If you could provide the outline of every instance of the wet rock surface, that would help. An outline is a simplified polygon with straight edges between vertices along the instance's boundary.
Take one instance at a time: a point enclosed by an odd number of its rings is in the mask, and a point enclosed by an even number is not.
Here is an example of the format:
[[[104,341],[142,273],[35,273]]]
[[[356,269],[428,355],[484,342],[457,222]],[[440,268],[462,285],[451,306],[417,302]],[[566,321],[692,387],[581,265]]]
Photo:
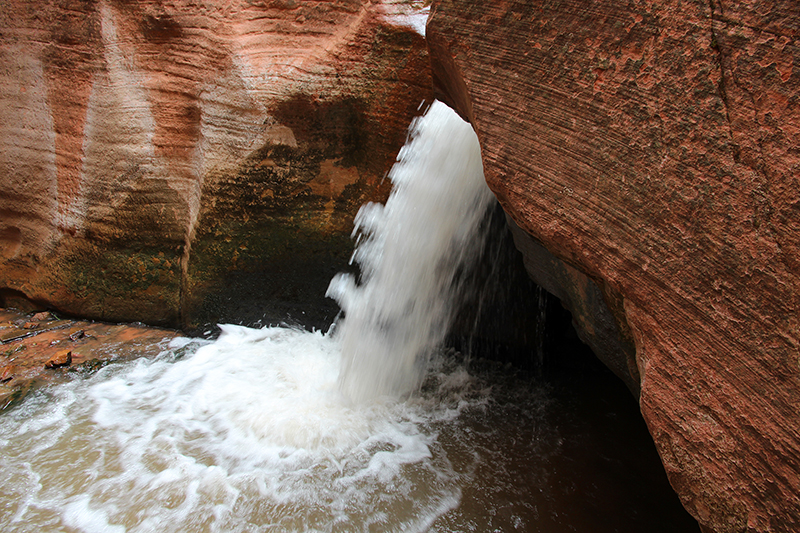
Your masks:
[[[160,353],[168,342],[180,334],[171,330],[133,325],[100,323],[63,318],[49,312],[32,315],[13,309],[0,309],[0,409],[5,408],[22,398],[34,385],[39,386],[59,377],[66,372],[90,373],[114,361],[128,360],[139,357],[154,357]],[[35,324],[36,328],[25,328],[25,324]]]

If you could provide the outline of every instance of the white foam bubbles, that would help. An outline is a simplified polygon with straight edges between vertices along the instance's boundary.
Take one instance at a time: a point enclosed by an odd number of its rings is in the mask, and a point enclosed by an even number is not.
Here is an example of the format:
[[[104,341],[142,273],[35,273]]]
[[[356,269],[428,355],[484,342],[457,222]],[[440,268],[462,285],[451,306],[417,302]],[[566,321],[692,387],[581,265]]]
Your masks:
[[[409,142],[389,176],[395,187],[386,206],[368,205],[361,210],[355,223],[364,238],[356,252],[365,284],[341,275],[332,282],[330,291],[340,302],[347,315],[334,336],[288,328],[255,329],[226,325],[216,342],[174,340],[158,359],[106,366],[94,376],[52,387],[5,416],[0,431],[0,476],[9,481],[0,490],[0,529],[7,531],[161,532],[166,531],[423,531],[443,513],[459,505],[459,478],[437,438],[437,422],[456,418],[465,405],[481,401],[481,395],[469,395],[470,377],[462,370],[433,373],[429,394],[399,401],[419,386],[446,331],[458,285],[453,274],[477,249],[474,233],[493,197],[484,183],[477,139],[471,127],[438,101],[412,125]]]
[[[0,431],[0,474],[7,481],[0,492],[0,529],[11,532],[49,530],[130,532],[169,531],[303,531],[422,530],[443,512],[458,505],[460,490],[447,456],[441,451],[432,424],[449,409],[439,400],[402,402],[391,400],[356,406],[342,397],[336,386],[341,360],[337,342],[321,334],[285,328],[253,329],[226,325],[217,342],[175,343],[157,359],[110,365],[89,379],[76,379],[41,392],[4,416]]]

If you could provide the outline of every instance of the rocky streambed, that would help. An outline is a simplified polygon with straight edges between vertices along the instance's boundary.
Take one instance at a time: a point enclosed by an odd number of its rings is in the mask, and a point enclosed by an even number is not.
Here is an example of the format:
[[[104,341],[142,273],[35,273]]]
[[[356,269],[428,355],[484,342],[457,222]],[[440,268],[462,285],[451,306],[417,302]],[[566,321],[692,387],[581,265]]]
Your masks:
[[[0,409],[6,409],[23,398],[28,391],[37,386],[61,379],[70,373],[90,374],[111,362],[158,355],[170,340],[180,335],[175,331],[132,324],[112,324],[66,318],[50,312],[26,313],[13,309],[0,309]]]

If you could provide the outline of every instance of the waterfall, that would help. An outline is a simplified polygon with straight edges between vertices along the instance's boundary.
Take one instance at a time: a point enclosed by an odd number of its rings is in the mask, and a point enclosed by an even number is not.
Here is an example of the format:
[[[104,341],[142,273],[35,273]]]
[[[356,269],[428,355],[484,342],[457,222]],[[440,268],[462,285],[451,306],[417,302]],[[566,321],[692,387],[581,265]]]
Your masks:
[[[332,280],[327,294],[338,301],[344,312],[344,319],[336,326],[335,335],[341,341],[342,365],[338,383],[341,392],[357,403],[381,396],[403,396],[418,387],[430,355],[446,336],[459,289],[458,273],[479,251],[481,240],[475,236],[493,198],[484,180],[478,139],[471,126],[445,105],[436,100],[424,116],[412,122],[408,139],[389,175],[394,188],[385,206],[372,203],[363,206],[356,217],[354,233],[358,238],[354,259],[362,269],[360,284],[352,274],[340,274]]]
[[[385,206],[366,205],[356,217],[357,248],[353,258],[361,267],[361,277],[337,275],[327,292],[342,305],[344,317],[329,334],[284,327],[250,328],[223,324],[218,340],[178,338],[160,344],[161,353],[131,361],[113,361],[90,376],[67,373],[60,382],[34,389],[19,405],[0,413],[0,531],[11,533],[53,531],[122,533],[191,532],[225,533],[320,532],[583,531],[686,531],[642,503],[652,479],[636,477],[638,461],[607,483],[594,474],[625,462],[653,442],[643,428],[643,442],[627,448],[608,438],[630,426],[597,400],[594,382],[571,388],[562,401],[534,381],[522,380],[490,361],[472,360],[469,373],[459,356],[430,358],[445,336],[472,257],[480,251],[482,220],[492,197],[483,181],[478,143],[472,128],[439,102],[411,126],[410,139],[389,175],[395,188]],[[573,418],[572,406],[584,403],[591,418]]]
[[[471,377],[457,363],[429,375],[426,393],[406,402],[397,401],[421,382],[431,351],[443,340],[459,283],[453,273],[478,250],[474,233],[492,197],[483,181],[478,143],[472,128],[441,103],[436,103],[411,126],[410,139],[389,175],[395,188],[385,206],[367,204],[357,215],[358,244],[353,258],[361,267],[361,280],[341,274],[332,281],[328,292],[340,302],[346,316],[329,335],[281,327],[254,329],[224,324],[216,342],[178,339],[165,346],[159,357],[109,365],[90,378],[72,380],[34,394],[0,423],[0,478],[13,481],[0,492],[0,528],[5,531],[58,530],[132,532],[160,531],[167,524],[177,531],[427,530],[433,521],[459,504],[459,478],[437,440],[438,425],[450,423],[468,406],[482,403],[488,391],[471,389]]]

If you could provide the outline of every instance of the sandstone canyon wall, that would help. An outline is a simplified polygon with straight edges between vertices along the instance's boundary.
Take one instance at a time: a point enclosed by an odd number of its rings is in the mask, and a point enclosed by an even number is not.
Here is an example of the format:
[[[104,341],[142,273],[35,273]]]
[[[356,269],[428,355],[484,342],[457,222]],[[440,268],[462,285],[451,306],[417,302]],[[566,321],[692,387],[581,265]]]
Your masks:
[[[474,125],[482,145],[486,179],[518,230],[517,241],[522,251],[545,249],[565,272],[561,291],[579,296],[587,282],[595,285],[614,319],[617,338],[632,347],[627,375],[641,386],[640,406],[671,481],[687,509],[711,532],[800,531],[800,200],[800,3],[789,1],[768,2],[609,0],[592,1],[546,0],[479,2],[444,0],[434,2],[427,30],[438,94]],[[591,338],[592,320],[575,319]]]
[[[345,263],[352,249],[349,234],[355,212],[365,200],[385,198],[390,184],[381,180],[403,142],[410,119],[431,91],[427,52],[417,9],[405,2],[260,0],[216,1],[55,0],[36,2],[9,0],[0,8],[0,291],[5,304],[28,300],[80,316],[110,320],[144,320],[155,324],[191,326],[246,312],[247,306],[283,313],[282,303],[308,296],[317,308],[329,279]]]

